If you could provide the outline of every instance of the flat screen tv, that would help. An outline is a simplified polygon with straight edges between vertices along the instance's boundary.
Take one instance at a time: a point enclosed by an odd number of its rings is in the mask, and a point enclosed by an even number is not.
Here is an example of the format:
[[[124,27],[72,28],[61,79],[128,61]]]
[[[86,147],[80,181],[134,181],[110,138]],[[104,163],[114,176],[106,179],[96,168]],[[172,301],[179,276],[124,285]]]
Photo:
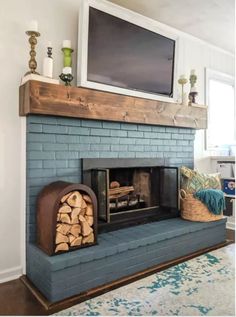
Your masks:
[[[83,58],[79,60],[78,65],[79,85],[121,93],[146,97],[149,95],[151,99],[155,96],[160,96],[173,98],[174,86],[174,73],[176,40],[144,27],[145,23],[137,24],[134,21],[146,18],[135,13],[131,14],[133,18],[129,19],[127,15],[122,15],[122,11],[130,11],[109,3],[102,1],[103,6],[95,5],[97,1],[92,1],[86,0],[87,8],[83,10],[80,16],[82,20],[79,45],[79,51],[85,49],[87,55]],[[86,40],[85,38],[86,45],[81,45],[86,34]],[[140,19],[133,19],[137,15]],[[86,25],[86,32],[81,34],[84,30]],[[80,72],[83,71],[84,79]]]

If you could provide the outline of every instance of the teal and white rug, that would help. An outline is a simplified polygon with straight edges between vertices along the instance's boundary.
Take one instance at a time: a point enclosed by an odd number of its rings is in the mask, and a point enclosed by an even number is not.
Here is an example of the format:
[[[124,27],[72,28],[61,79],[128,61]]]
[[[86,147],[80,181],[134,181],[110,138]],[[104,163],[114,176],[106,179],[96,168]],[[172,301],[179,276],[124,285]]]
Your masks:
[[[122,316],[139,316],[143,315],[168,316],[200,316],[204,315],[219,316],[235,316],[235,303],[234,298],[235,294],[234,280],[235,276],[234,267],[234,257],[235,245],[232,244],[223,248],[216,250],[170,268],[130,284],[74,306],[55,314],[61,316],[75,316],[79,315],[90,316],[109,316],[113,315]]]

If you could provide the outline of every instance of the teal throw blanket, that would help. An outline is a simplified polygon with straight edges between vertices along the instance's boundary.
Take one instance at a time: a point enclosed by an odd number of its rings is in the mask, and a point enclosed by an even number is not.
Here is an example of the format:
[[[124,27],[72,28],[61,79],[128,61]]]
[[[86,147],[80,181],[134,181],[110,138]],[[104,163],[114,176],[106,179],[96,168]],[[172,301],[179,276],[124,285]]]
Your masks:
[[[203,189],[205,190],[200,190],[196,192],[193,196],[198,199],[207,206],[210,212],[216,215],[219,215],[225,208],[225,200],[223,191],[215,189]]]

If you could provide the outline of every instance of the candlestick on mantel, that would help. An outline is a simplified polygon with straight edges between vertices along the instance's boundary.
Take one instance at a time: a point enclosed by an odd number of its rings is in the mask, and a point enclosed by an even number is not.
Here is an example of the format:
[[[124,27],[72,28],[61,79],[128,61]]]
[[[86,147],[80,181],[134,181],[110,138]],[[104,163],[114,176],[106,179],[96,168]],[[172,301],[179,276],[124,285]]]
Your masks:
[[[43,76],[50,78],[54,77],[53,76],[53,66],[52,49],[52,44],[49,40],[47,50],[47,57],[44,58],[43,67]]]
[[[69,40],[64,40],[62,44],[62,51],[64,55],[63,58],[63,66],[62,74],[58,77],[63,81],[64,81],[66,86],[69,86],[72,80],[73,80],[72,71],[72,54],[73,50],[71,47],[71,41]]]
[[[33,74],[31,73],[40,75],[38,74],[40,73],[36,72],[37,65],[36,58],[36,50],[35,50],[37,43],[37,37],[41,36],[40,35],[40,33],[38,31],[38,23],[36,20],[32,20],[29,24],[29,30],[25,32],[29,37],[29,41],[31,49],[30,52],[30,59],[28,64],[30,69],[30,70],[24,75]]]

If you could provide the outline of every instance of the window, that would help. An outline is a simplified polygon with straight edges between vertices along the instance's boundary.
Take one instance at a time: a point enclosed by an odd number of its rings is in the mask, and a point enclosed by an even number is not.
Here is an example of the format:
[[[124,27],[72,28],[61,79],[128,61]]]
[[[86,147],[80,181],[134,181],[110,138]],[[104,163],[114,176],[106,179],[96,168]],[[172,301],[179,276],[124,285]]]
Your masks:
[[[206,132],[206,148],[211,149],[217,147],[221,147],[235,143],[235,136],[236,132],[235,123],[235,115],[234,92],[234,78],[228,75],[211,70],[206,69],[206,103],[208,106],[208,128]]]

